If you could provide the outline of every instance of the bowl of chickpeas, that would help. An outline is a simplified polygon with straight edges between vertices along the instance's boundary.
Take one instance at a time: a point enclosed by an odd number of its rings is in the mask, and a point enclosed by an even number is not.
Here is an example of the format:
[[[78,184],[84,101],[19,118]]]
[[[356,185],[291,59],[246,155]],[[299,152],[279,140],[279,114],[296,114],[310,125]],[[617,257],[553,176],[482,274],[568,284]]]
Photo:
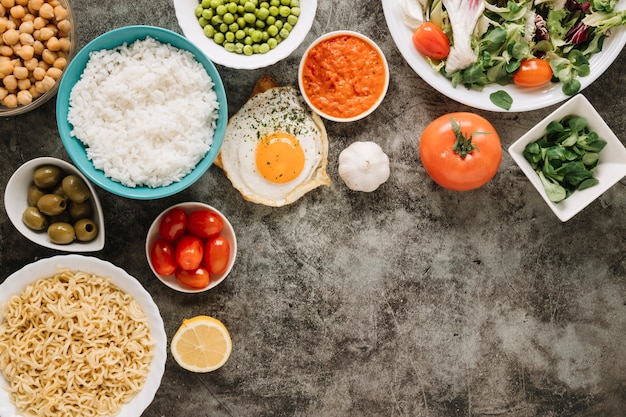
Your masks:
[[[65,69],[75,54],[75,30],[71,6],[68,0],[0,0],[0,116],[12,116],[22,114],[41,106],[56,94]]]
[[[298,48],[310,31],[317,9],[317,0],[180,0],[174,2],[177,19],[184,35],[207,55],[214,63],[236,69],[255,69],[267,67],[287,57]]]

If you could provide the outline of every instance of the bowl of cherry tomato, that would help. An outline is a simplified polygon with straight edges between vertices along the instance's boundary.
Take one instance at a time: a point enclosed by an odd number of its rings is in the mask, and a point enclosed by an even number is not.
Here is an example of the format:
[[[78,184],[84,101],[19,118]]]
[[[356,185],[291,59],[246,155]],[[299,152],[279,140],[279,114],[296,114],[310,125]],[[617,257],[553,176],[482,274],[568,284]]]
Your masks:
[[[188,293],[197,293],[213,288],[222,282],[230,272],[234,264],[237,251],[237,243],[234,229],[226,217],[215,208],[200,202],[184,202],[170,207],[159,214],[153,222],[147,234],[145,251],[149,265],[155,275],[167,286],[178,291]]]

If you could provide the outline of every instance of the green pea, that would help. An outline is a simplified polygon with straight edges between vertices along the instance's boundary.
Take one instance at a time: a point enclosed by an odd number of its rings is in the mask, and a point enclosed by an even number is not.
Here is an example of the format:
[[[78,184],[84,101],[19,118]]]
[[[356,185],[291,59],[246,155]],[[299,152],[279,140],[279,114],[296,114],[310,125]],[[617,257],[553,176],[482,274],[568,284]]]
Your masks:
[[[272,25],[276,22],[276,18],[274,16],[270,15],[265,21],[267,25]]]
[[[255,16],[256,14],[257,19],[265,20],[269,16],[269,12],[268,8],[261,7],[255,11]]]
[[[232,2],[227,5],[227,9],[229,13],[233,14],[237,13],[238,9],[238,4],[234,2]]]
[[[247,45],[252,46],[253,42],[251,37],[248,34],[243,40],[244,44]]]
[[[210,25],[206,25],[205,27],[204,25],[203,31],[206,37],[213,38],[215,31],[214,27]]]
[[[225,38],[227,42],[231,43],[234,42],[235,38],[235,34],[232,32],[226,32],[225,34]]]
[[[266,43],[261,43],[259,47],[259,53],[267,53],[270,49],[268,44]]]
[[[274,24],[279,30],[282,29],[283,25],[283,21],[281,20],[276,20],[276,22]]]
[[[224,43],[224,47],[226,51],[231,52],[235,52],[235,45],[236,44],[227,42],[228,43]]]
[[[278,45],[278,41],[274,38],[269,38],[267,42],[267,43],[270,48],[271,49],[273,49]]]
[[[283,26],[283,28],[290,32],[292,31],[293,27],[290,23],[286,22],[285,22]]]
[[[276,6],[270,6],[269,11],[270,16],[275,17],[279,15],[279,8]]]
[[[300,16],[301,11],[300,7],[292,7],[291,10],[291,15],[298,17]]]
[[[280,6],[279,9],[279,15],[283,17],[286,17],[290,15],[291,14],[291,10],[290,7],[286,6]]]
[[[290,5],[290,7],[298,7],[299,9],[300,5],[300,1],[298,0],[291,0]]]
[[[215,9],[224,2],[220,1],[222,0],[210,0],[210,8]]]
[[[204,10],[204,8],[200,5],[198,5],[195,10],[195,15],[196,17],[200,17],[202,14]]]
[[[229,24],[229,25],[235,21],[235,18],[233,14],[229,12],[228,12],[223,15],[223,19],[224,23]]]
[[[260,48],[260,44],[256,43],[255,42],[252,46],[253,50],[253,53],[259,53]]]
[[[204,28],[208,26],[210,26],[210,22],[206,19],[202,17],[201,16],[198,20],[199,23],[202,28]]]
[[[297,23],[298,19],[298,17],[292,14],[287,17],[287,23],[288,23],[292,26],[293,26]]]
[[[239,54],[241,54],[243,53],[243,49],[244,45],[240,42],[236,42],[235,45],[235,52]]]
[[[221,23],[219,26],[219,30],[221,33],[225,33],[228,32],[228,25],[224,23]]]
[[[255,25],[257,28],[261,29],[265,27],[265,22],[261,20],[256,20]]]
[[[251,37],[253,42],[256,43],[260,42],[262,39],[262,32],[258,30],[254,30],[250,35]]]
[[[239,30],[239,26],[236,22],[229,24],[229,31],[233,32],[234,33],[238,31]]]
[[[237,30],[235,33],[235,38],[239,40],[243,40],[246,36],[244,31],[242,30]]]
[[[280,0],[270,0],[270,6],[279,6],[280,4]]]
[[[264,1],[259,4],[260,9],[261,8],[266,8],[266,10],[269,6],[269,3],[266,1]]]
[[[213,9],[208,8],[210,9],[204,9],[202,13],[202,17],[207,20],[209,20],[214,16]]]
[[[227,12],[227,7],[222,4],[223,5],[219,5],[215,10],[218,15],[222,16],[226,14]]]
[[[220,32],[216,32],[213,38],[214,42],[221,45],[222,44],[224,43],[225,39],[225,38],[224,34]]]
[[[244,9],[246,13],[247,12],[251,13],[255,11],[256,9],[256,8],[255,4],[250,1],[246,1],[244,5]]]
[[[202,0],[200,5],[201,7],[206,9],[211,7],[211,1],[209,0]]]
[[[267,33],[268,33],[270,37],[274,37],[278,34],[279,30],[278,29],[275,25],[269,25],[267,29]]]
[[[256,17],[254,13],[245,13],[244,15],[244,19],[246,23],[250,24],[254,24],[256,20]]]
[[[285,6],[289,6],[291,2],[291,0],[280,0],[281,5]]]
[[[279,35],[281,38],[286,39],[289,35],[289,31],[284,28],[280,30]]]
[[[211,21],[210,21],[213,26],[217,26],[223,22],[222,16],[218,15],[214,15],[211,19]]]
[[[246,26],[246,22],[243,17],[238,17],[236,20],[237,23],[240,28],[244,27]]]
[[[253,53],[253,47],[251,45],[245,44],[243,48],[243,53],[248,56],[252,55]]]

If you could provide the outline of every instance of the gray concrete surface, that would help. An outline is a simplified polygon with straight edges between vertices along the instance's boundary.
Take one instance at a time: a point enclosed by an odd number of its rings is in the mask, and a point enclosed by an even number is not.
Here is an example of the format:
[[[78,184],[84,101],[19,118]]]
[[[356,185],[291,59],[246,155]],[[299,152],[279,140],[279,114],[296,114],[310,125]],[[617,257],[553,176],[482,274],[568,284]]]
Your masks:
[[[245,202],[217,167],[212,167],[191,189],[158,201],[130,201],[100,190],[108,230],[105,250],[92,254],[124,268],[145,286],[161,310],[169,339],[185,317],[206,313],[221,319],[230,330],[235,348],[228,363],[216,373],[194,374],[179,368],[170,355],[157,396],[142,416],[246,416],[597,417],[626,416],[626,179],[620,182],[572,220],[561,224],[505,151],[498,174],[486,187],[466,193],[449,192],[432,183],[418,159],[418,136],[430,120],[450,111],[474,111],[488,118],[501,134],[503,150],[557,106],[524,113],[490,113],[464,106],[430,88],[404,61],[388,32],[380,1],[350,2],[319,0],[316,21],[302,46],[282,62],[261,70],[243,71],[217,66],[225,84],[231,115],[244,103],[258,77],[268,72],[282,84],[296,84],[298,63],[306,45],[320,34],[337,29],[355,29],[379,41],[392,69],[390,92],[380,108],[365,120],[349,124],[325,123],[329,133],[332,186],[316,190],[289,207],[271,208]],[[169,205],[190,200],[205,201],[227,214],[237,231],[240,255],[229,279],[213,291],[195,295],[176,293],[153,278],[144,255],[144,239],[152,219]],[[43,155],[69,159],[58,136],[53,100],[29,115],[0,120],[0,173],[2,192],[12,172],[24,161]],[[152,24],[180,32],[171,0],[90,2],[74,0],[78,35],[81,46],[107,30],[130,24]],[[358,139],[378,142],[391,158],[391,178],[373,194],[348,191],[337,173],[337,156],[342,149]],[[626,136],[625,73],[626,55],[622,55],[585,93],[624,143]],[[57,254],[23,239],[0,210],[0,281],[33,260]]]

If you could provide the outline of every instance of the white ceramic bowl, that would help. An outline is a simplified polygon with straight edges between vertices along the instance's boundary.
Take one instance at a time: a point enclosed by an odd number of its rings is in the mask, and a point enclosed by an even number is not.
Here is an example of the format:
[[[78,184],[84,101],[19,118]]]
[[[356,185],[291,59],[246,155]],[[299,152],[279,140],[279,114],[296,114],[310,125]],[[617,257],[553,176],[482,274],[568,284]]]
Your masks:
[[[17,296],[30,284],[41,278],[50,277],[57,273],[58,268],[68,268],[73,271],[80,271],[110,278],[112,283],[126,293],[131,295],[141,306],[146,315],[150,330],[151,336],[155,343],[155,351],[149,368],[144,386],[128,403],[122,404],[120,411],[115,417],[135,417],[141,414],[153,400],[161,382],[167,357],[167,339],[162,318],[158,308],[151,296],[137,280],[122,269],[106,261],[90,256],[71,254],[45,258],[25,266],[8,277],[0,286],[0,305],[5,304],[13,296]],[[4,417],[20,417],[14,405],[10,400],[8,391],[4,389],[8,383],[0,373],[0,405],[0,415]]]
[[[39,157],[26,162],[19,167],[10,178],[6,186],[4,198],[5,206],[8,216],[15,227],[20,233],[33,242],[48,248],[69,252],[92,252],[102,250],[105,243],[105,229],[103,211],[95,188],[75,166],[58,158],[46,157]],[[49,241],[47,231],[34,231],[23,224],[22,215],[25,209],[29,206],[27,199],[29,186],[33,184],[33,175],[36,169],[43,165],[54,165],[60,168],[67,174],[72,174],[81,178],[88,186],[90,193],[90,199],[93,213],[92,218],[98,228],[98,233],[95,239],[89,242],[76,242],[65,245],[56,244]]]
[[[388,87],[390,78],[389,67],[385,55],[378,45],[372,40],[366,36],[357,32],[346,30],[340,30],[327,33],[321,36],[311,43],[303,55],[300,62],[298,72],[298,83],[300,91],[309,107],[325,119],[337,122],[353,122],[364,118],[370,114],[381,104],[386,94]],[[380,56],[385,73],[384,85],[381,94],[373,104],[367,109],[357,115],[342,117],[342,116],[330,114],[320,109],[311,99],[308,95],[307,84],[304,78],[305,67],[307,66],[307,59],[312,50],[322,43],[340,37],[353,37],[361,40],[368,44]],[[345,71],[338,67],[333,68],[337,61],[330,56],[322,65],[326,68],[332,68],[335,72],[335,76],[340,77]]]
[[[531,182],[551,209],[561,221],[565,222],[581,211],[626,175],[626,149],[595,109],[583,95],[578,94],[554,111],[509,147],[509,153]],[[572,195],[558,203],[551,202],[546,193],[538,175],[523,155],[524,150],[527,144],[535,141],[542,137],[550,121],[558,121],[569,115],[577,115],[586,118],[590,130],[597,132],[599,136],[608,143],[599,155],[599,163],[593,175],[599,180],[598,184],[583,190],[576,190]]]
[[[198,5],[198,0],[175,0],[174,3],[177,20],[185,36],[199,48],[215,63],[234,69],[255,69],[267,67],[287,57],[302,43],[309,31],[315,18],[317,7],[317,0],[300,0],[301,15],[287,38],[281,42],[273,49],[266,53],[249,55],[239,54],[227,51],[223,46],[217,44],[205,35],[195,14],[195,10]]]
[[[231,224],[226,217],[221,212],[209,205],[199,202],[184,202],[169,207],[159,214],[155,219],[149,229],[146,240],[145,250],[148,263],[153,273],[167,286],[180,292],[189,293],[199,293],[213,288],[225,280],[232,269],[235,262],[237,251],[237,242],[235,232]],[[210,283],[207,287],[200,289],[194,289],[183,285],[178,281],[174,275],[162,275],[156,272],[151,262],[150,251],[155,242],[160,238],[159,231],[159,226],[165,214],[173,208],[182,208],[188,216],[194,211],[203,210],[210,210],[215,212],[224,221],[223,229],[220,235],[224,237],[229,241],[230,247],[230,252],[229,263],[224,273],[217,275],[211,275],[211,279]]]

